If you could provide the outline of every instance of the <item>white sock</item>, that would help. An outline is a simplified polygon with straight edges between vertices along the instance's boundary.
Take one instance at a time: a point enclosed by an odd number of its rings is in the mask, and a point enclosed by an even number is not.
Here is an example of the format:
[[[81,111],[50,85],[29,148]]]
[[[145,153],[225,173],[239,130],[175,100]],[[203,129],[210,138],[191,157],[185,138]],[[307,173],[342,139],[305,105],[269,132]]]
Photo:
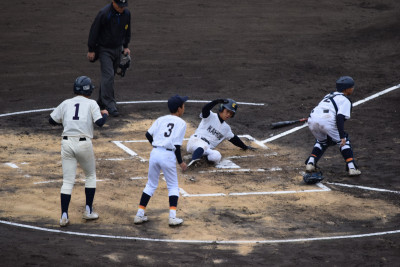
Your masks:
[[[349,162],[348,164],[348,168],[351,169],[355,169],[355,166],[353,162]]]
[[[169,217],[174,218],[176,217],[176,210],[174,209],[170,209],[169,216]]]
[[[66,212],[63,212],[62,217],[60,218],[64,218],[68,219],[68,216]]]
[[[86,206],[86,211],[89,213],[91,213],[90,208],[87,204]]]
[[[314,157],[310,157],[307,164],[311,164],[310,163],[314,165],[314,162],[315,158]]]

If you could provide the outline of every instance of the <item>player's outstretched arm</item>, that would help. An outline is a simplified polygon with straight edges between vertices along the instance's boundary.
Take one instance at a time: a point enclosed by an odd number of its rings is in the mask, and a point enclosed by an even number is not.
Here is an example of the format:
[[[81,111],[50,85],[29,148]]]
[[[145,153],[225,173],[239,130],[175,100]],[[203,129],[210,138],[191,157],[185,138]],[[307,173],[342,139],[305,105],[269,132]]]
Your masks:
[[[216,99],[212,101],[204,106],[202,110],[202,116],[203,118],[207,118],[210,114],[210,112],[214,106],[218,105],[216,104],[221,104],[228,103],[229,101],[225,99]]]
[[[249,146],[248,146],[245,144],[243,142],[237,135],[233,135],[235,136],[229,140],[232,144],[243,149],[244,150],[254,150],[252,151],[256,150],[256,148]]]

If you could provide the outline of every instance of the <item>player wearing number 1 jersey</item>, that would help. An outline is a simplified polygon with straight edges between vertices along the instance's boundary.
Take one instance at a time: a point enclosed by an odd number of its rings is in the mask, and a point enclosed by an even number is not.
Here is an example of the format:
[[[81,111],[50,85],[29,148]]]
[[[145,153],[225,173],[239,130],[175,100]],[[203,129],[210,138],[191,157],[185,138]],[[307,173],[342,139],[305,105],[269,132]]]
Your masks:
[[[181,225],[183,220],[176,216],[176,208],[178,203],[179,193],[178,180],[176,166],[176,160],[184,172],[188,166],[182,161],[181,152],[181,148],[186,129],[186,122],[180,118],[183,114],[185,110],[185,103],[189,98],[176,95],[168,99],[168,107],[171,114],[160,117],[155,121],[146,133],[146,137],[149,141],[153,148],[151,152],[149,162],[148,181],[143,191],[140,201],[138,210],[134,220],[134,224],[140,224],[148,220],[145,214],[145,210],[148,203],[158,186],[160,171],[163,172],[167,185],[170,209],[169,212],[169,226]]]
[[[63,125],[64,129],[62,135],[61,151],[63,175],[63,184],[61,188],[61,213],[60,226],[65,226],[69,224],[68,209],[75,180],[77,165],[78,162],[85,173],[86,179],[85,184],[86,206],[83,216],[84,219],[89,220],[96,219],[100,216],[94,212],[92,207],[96,186],[96,175],[94,154],[91,140],[93,137],[93,123],[102,127],[106,121],[108,114],[107,110],[101,111],[96,101],[89,99],[94,87],[91,82],[90,78],[86,76],[79,76],[74,83],[74,89],[75,97],[64,101],[50,114],[49,122],[53,125]]]

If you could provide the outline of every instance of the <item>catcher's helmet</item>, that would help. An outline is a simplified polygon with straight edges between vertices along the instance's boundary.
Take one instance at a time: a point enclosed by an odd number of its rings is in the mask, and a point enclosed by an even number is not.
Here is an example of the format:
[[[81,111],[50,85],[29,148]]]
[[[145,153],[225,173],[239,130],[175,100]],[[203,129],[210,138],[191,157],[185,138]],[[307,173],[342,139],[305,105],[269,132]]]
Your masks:
[[[78,95],[90,96],[91,95],[94,88],[94,87],[91,82],[91,80],[89,77],[85,76],[81,76],[77,78],[74,83],[74,93]]]
[[[229,102],[225,104],[221,104],[219,110],[219,112],[222,112],[224,108],[229,110],[233,112],[232,118],[234,117],[237,110],[238,105],[237,105],[236,101],[235,101],[231,99],[225,99]]]
[[[349,88],[350,88],[354,87],[355,83],[353,79],[349,76],[342,76],[336,81],[336,85],[337,91],[341,92]]]

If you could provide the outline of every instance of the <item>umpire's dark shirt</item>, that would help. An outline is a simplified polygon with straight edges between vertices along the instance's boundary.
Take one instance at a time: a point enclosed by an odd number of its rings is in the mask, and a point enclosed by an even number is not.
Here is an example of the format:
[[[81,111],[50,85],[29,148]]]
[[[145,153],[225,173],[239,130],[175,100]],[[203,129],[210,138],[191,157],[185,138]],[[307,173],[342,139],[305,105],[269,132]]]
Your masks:
[[[125,9],[122,14],[119,13],[113,8],[111,3],[106,6],[100,10],[93,23],[90,30],[88,41],[88,48],[89,52],[94,52],[97,45],[102,46],[108,48],[116,48],[121,46],[121,45],[125,48],[127,48],[130,41],[131,33],[131,15],[129,10]]]

